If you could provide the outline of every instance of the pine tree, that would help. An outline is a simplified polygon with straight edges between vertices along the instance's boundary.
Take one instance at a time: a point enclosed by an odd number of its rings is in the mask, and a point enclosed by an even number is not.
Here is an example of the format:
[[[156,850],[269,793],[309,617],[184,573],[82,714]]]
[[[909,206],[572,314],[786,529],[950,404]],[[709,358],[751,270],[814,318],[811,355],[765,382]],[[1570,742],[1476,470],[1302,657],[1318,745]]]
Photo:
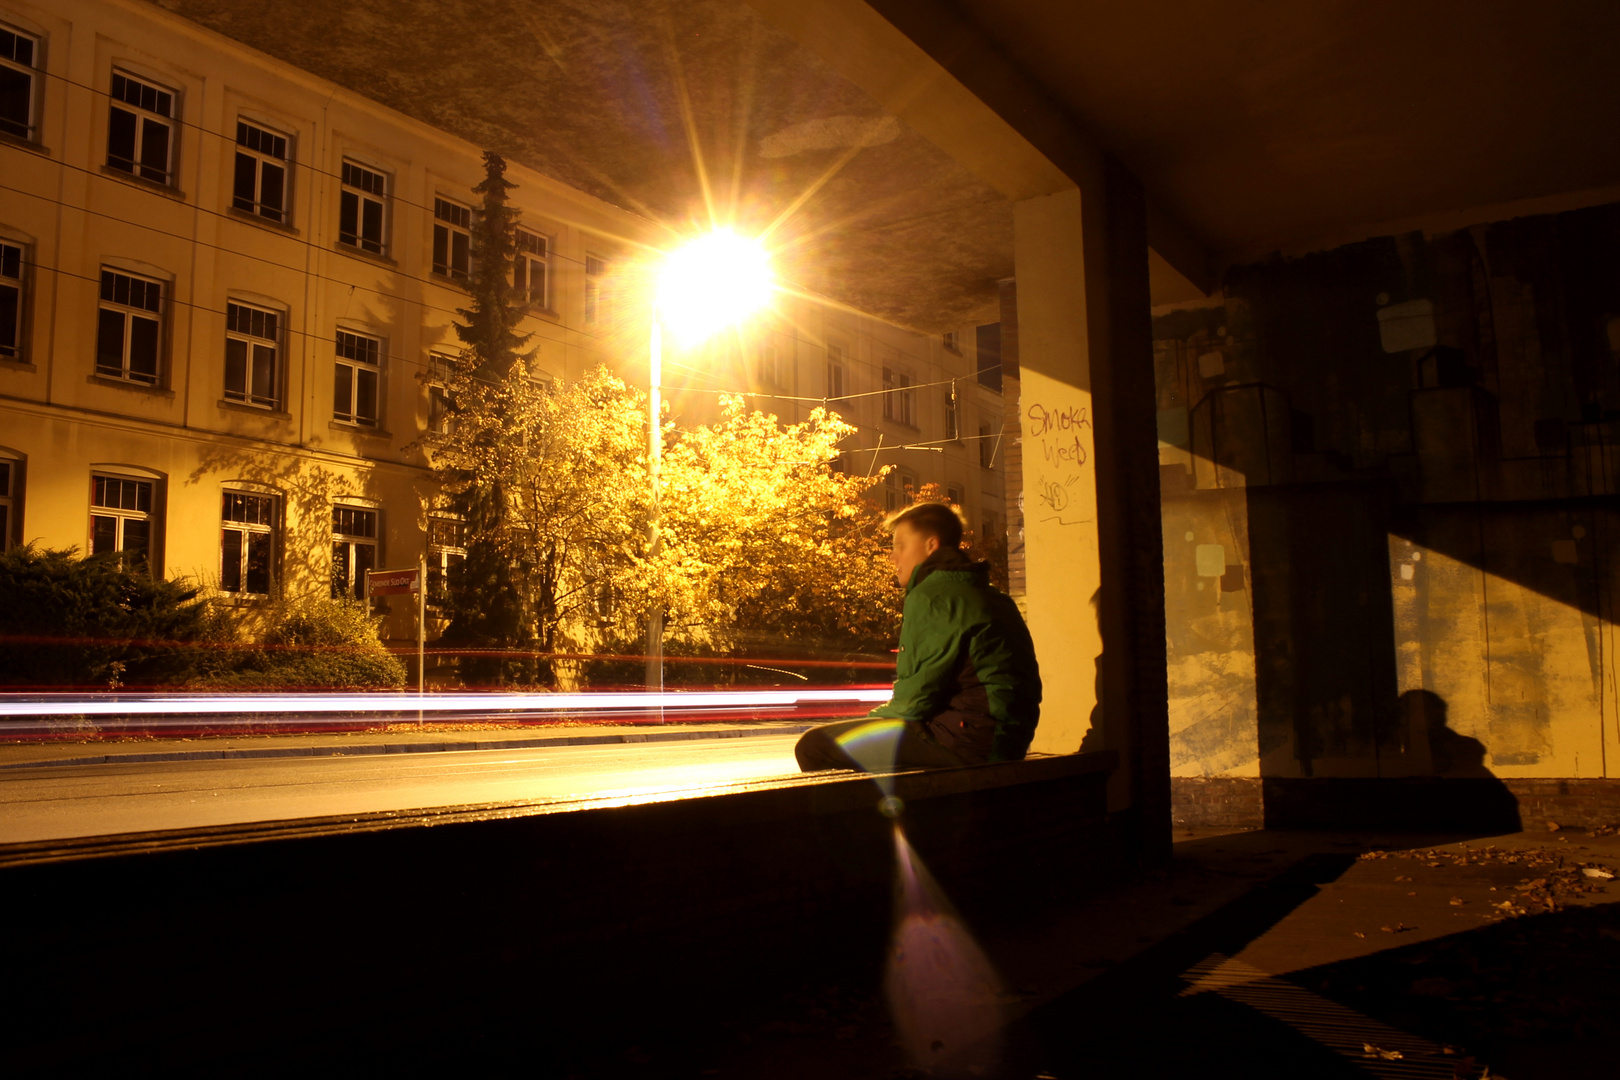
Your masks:
[[[449,647],[489,651],[488,656],[463,656],[459,666],[465,681],[476,684],[532,682],[539,672],[535,659],[510,654],[534,650],[536,621],[530,582],[534,569],[531,551],[517,519],[522,492],[525,417],[533,410],[533,396],[544,391],[531,380],[527,363],[533,351],[523,351],[528,336],[515,332],[524,312],[509,283],[515,252],[515,229],[519,214],[508,202],[509,183],[501,156],[485,152],[485,179],[472,190],[482,198],[471,228],[470,306],[459,310],[455,330],[464,347],[446,381],[453,439],[434,459],[449,509],[466,523],[467,557],[451,569],[448,583],[450,623],[441,640]]]

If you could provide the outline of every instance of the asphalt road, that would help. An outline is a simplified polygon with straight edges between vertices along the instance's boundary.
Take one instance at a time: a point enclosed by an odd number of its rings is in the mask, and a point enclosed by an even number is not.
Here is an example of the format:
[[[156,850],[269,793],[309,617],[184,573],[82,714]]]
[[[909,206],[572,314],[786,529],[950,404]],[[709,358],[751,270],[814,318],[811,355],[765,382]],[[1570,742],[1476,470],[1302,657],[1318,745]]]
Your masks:
[[[681,791],[697,794],[707,787],[797,773],[792,751],[797,735],[505,750],[240,760],[198,760],[14,769],[0,775],[0,844],[344,814],[529,799],[553,801],[628,797]]]

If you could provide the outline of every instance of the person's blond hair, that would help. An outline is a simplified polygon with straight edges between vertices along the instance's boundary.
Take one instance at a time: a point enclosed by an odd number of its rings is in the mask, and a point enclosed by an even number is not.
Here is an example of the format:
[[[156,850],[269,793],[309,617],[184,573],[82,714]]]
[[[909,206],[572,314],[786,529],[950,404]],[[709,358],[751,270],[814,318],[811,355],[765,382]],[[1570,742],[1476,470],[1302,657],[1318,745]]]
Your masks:
[[[901,524],[906,524],[921,535],[935,537],[942,548],[960,547],[966,525],[960,515],[952,506],[937,502],[924,502],[911,505],[889,516],[884,523],[887,531],[892,532]]]

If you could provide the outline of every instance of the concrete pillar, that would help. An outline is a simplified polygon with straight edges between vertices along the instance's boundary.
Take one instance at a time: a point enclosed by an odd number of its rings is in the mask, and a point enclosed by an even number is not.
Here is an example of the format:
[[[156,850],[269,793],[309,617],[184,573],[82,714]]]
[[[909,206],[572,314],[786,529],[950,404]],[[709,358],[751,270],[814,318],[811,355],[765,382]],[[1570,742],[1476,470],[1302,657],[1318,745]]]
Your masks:
[[[1146,207],[1139,182],[1106,157],[1099,144],[948,0],[745,0],[748,4],[869,95],[880,108],[932,141],[1015,205],[1017,345],[1024,568],[1024,597],[1046,680],[1046,703],[1034,748],[1063,754],[1096,747],[1120,750],[1122,764],[1110,787],[1110,808],[1142,823],[1141,849],[1148,858],[1168,856],[1170,832],[1163,577],[1149,291],[1149,229],[1162,278],[1181,276],[1207,290],[1211,282],[1203,246],[1161,209]],[[1016,567],[1018,514],[1009,506],[1009,569]],[[1107,706],[1091,724],[1099,693]]]
[[[1163,579],[1145,215],[1140,186],[1128,172],[1109,162],[1099,183],[1022,200],[1015,205],[1015,231],[1026,612],[1042,663],[1046,702],[1033,749],[1057,754],[1101,748],[1119,750],[1123,766],[1110,785],[1110,811],[1131,811],[1140,825],[1144,855],[1167,851],[1170,836]]]

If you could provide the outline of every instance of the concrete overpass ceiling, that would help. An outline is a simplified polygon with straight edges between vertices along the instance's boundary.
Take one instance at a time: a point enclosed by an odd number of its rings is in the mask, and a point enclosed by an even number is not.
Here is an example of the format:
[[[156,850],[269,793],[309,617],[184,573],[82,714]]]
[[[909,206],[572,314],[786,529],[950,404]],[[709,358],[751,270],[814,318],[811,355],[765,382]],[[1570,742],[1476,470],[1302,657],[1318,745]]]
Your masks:
[[[968,168],[935,128],[928,138],[889,112],[836,54],[838,27],[860,24],[848,0],[826,0],[815,51],[760,12],[790,6],[761,0],[316,0],[152,0],[169,10],[602,198],[685,231],[709,220],[692,145],[699,147],[717,217],[760,229],[794,206],[775,235],[785,276],[838,301],[926,333],[996,318],[996,280],[1013,272],[1011,206],[989,171]],[[1440,213],[1555,196],[1604,202],[1620,195],[1620,82],[1610,75],[1609,50],[1620,37],[1620,5],[1603,0],[1333,0],[1233,0],[1225,5],[1174,0],[868,0],[927,50],[933,23],[967,20],[969,37],[952,32],[942,66],[961,71],[963,40],[1000,52],[1029,82],[1009,100],[1055,102],[1084,137],[1117,155],[1142,178],[1151,202],[1177,223],[1182,238],[1220,263],[1341,243]],[[1158,258],[1154,293],[1191,288]]]
[[[279,0],[273,5],[234,0],[155,0],[177,14],[608,201],[681,230],[700,229],[710,218],[692,145],[699,147],[716,215],[744,230],[764,229],[798,203],[772,237],[784,277],[844,304],[927,333],[997,319],[996,280],[1012,273],[1012,211],[1001,195],[738,0],[345,0]]]
[[[1436,213],[1586,192],[1597,202],[1619,197],[1620,171],[1620,80],[1614,77],[1613,44],[1620,39],[1620,5],[1606,0],[1330,0],[1233,0],[1221,4],[1187,0],[954,0],[958,9],[1141,178],[1150,196],[1204,239],[1220,261],[1335,244]]]

